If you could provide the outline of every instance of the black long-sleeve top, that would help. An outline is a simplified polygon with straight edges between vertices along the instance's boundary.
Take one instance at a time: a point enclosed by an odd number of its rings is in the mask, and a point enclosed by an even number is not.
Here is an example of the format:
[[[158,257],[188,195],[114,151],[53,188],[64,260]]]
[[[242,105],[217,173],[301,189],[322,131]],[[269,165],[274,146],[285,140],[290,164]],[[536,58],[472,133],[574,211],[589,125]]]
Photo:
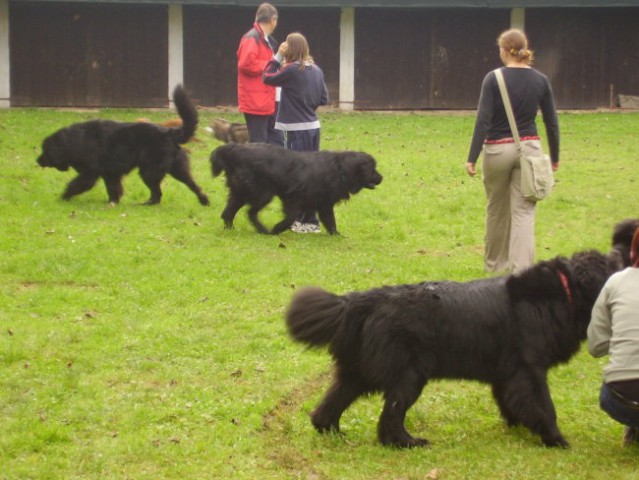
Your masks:
[[[556,164],[559,160],[559,129],[553,94],[550,84],[546,76],[537,70],[530,68],[515,68],[501,67],[509,95],[520,137],[538,135],[535,120],[539,108],[541,108],[542,116],[545,126],[551,160]],[[474,131],[467,162],[476,163],[485,140],[497,140],[513,137],[511,132],[495,74],[492,70],[485,76],[482,85]]]

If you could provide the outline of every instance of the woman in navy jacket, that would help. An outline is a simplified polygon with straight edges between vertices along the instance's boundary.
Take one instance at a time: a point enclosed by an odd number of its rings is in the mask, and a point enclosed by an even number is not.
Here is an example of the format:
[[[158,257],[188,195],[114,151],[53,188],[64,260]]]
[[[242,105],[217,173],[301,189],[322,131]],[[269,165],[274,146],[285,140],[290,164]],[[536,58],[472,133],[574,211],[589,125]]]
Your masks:
[[[328,104],[328,93],[322,70],[315,63],[310,55],[308,43],[305,37],[299,33],[291,33],[280,46],[276,55],[268,64],[263,75],[263,82],[268,85],[282,87],[280,103],[277,114],[275,128],[285,132],[287,149],[300,151],[318,151],[320,147],[320,124],[316,111],[319,106]],[[320,231],[319,222],[314,212],[307,212],[293,224],[292,230],[304,233]]]

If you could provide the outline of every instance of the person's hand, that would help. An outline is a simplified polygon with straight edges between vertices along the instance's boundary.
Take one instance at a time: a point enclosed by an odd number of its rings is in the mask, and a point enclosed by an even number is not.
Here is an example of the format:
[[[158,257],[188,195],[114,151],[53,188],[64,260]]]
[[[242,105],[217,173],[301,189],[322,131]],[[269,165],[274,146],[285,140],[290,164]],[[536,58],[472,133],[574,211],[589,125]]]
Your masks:
[[[475,163],[467,162],[465,165],[468,175],[472,177],[476,176],[477,172],[476,171],[476,167]]]
[[[289,49],[287,42],[282,42],[279,46],[278,51],[277,53],[283,57],[285,57]]]

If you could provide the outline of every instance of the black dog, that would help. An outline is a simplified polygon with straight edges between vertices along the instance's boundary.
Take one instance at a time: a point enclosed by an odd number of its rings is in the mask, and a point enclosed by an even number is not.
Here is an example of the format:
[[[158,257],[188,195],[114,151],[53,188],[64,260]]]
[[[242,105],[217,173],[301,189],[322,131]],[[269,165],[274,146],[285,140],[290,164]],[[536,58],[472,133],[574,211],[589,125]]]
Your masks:
[[[265,226],[258,220],[258,213],[277,195],[282,201],[285,218],[274,226],[270,234],[278,234],[289,228],[301,212],[317,211],[321,222],[330,234],[337,234],[334,212],[334,205],[349,198],[363,188],[374,189],[382,180],[382,176],[377,172],[375,158],[363,152],[341,151],[298,152],[275,146],[255,143],[243,144],[229,143],[214,150],[211,155],[212,173],[217,177],[222,171],[226,171],[226,183],[229,190],[227,205],[221,216],[227,228],[232,228],[235,215],[246,204],[250,205],[248,216],[259,233],[269,233]]]
[[[316,287],[304,288],[295,294],[286,314],[286,321],[290,333],[295,340],[314,346],[328,345],[336,364],[334,383],[312,415],[312,423],[318,431],[339,431],[340,418],[345,409],[360,396],[374,392],[383,392],[385,402],[378,426],[378,437],[383,444],[404,447],[428,445],[428,440],[412,437],[404,427],[406,412],[419,397],[426,383],[432,379],[470,379],[491,384],[493,395],[504,419],[510,425],[522,424],[540,437],[546,446],[569,446],[557,426],[555,411],[547,383],[547,371],[557,364],[568,361],[578,350],[586,335],[592,308],[602,286],[615,269],[609,257],[595,251],[576,253],[571,259],[559,257],[539,263],[518,274],[460,283],[448,281],[392,286],[338,296]]]
[[[123,194],[122,177],[138,166],[141,177],[151,192],[147,205],[160,203],[162,193],[160,185],[167,173],[187,185],[197,196],[202,205],[209,205],[208,198],[192,178],[188,155],[180,146],[194,135],[198,120],[198,112],[187,94],[179,84],[173,91],[173,98],[183,124],[175,129],[144,122],[122,123],[107,120],[96,120],[73,124],[56,132],[44,140],[41,154],[37,161],[41,167],[53,167],[64,172],[71,167],[79,173],[67,186],[62,198],[67,200],[92,188],[100,177],[104,179],[110,204],[117,204]]]

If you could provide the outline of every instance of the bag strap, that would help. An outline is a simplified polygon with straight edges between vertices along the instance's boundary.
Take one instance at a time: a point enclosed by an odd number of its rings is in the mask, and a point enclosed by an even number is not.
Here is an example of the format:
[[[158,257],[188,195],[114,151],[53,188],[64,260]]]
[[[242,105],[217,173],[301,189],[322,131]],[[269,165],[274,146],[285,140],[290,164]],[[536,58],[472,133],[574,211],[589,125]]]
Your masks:
[[[517,150],[521,150],[521,147],[518,129],[515,121],[513,112],[507,89],[502,72],[500,68],[494,70],[495,75],[497,79],[502,99],[507,116],[510,127]]]

